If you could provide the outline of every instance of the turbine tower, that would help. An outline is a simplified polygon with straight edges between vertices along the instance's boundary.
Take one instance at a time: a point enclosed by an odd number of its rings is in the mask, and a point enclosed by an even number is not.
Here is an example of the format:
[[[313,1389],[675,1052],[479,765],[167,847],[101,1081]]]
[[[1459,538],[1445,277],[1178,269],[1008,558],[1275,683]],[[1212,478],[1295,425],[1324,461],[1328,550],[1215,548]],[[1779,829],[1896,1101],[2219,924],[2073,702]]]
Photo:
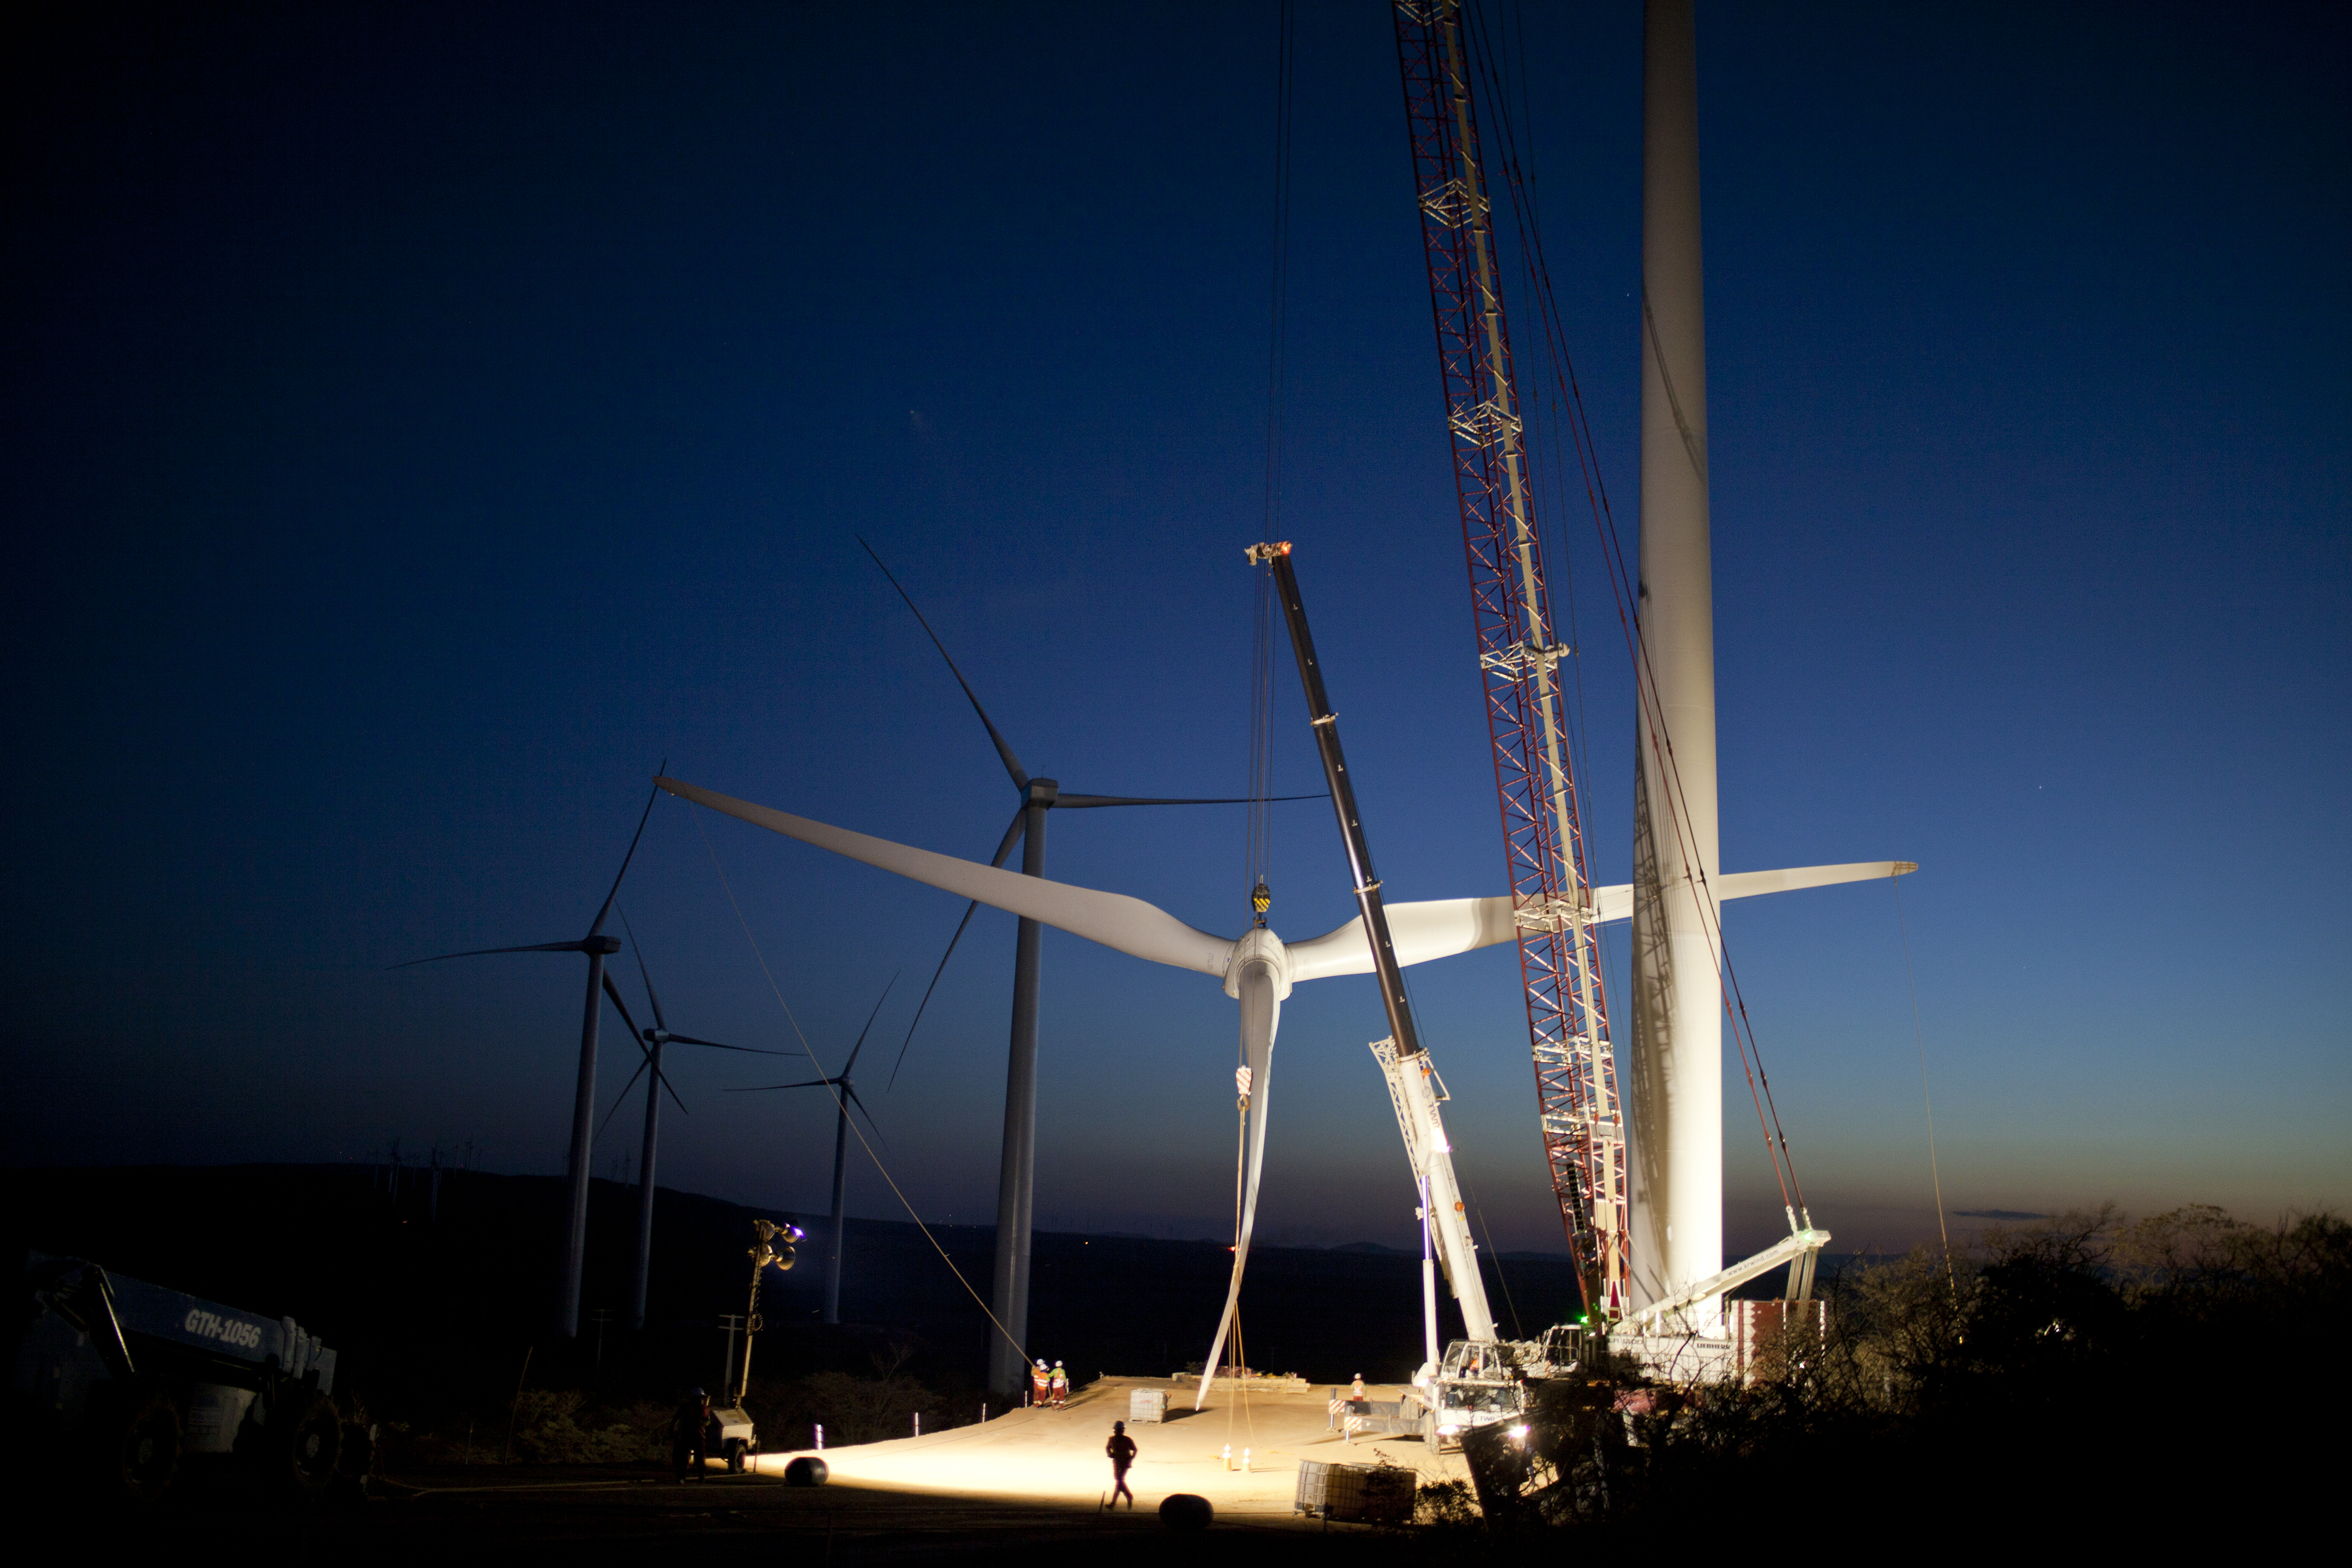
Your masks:
[[[1637,1310],[1723,1268],[1721,1051],[1722,994],[1717,954],[1719,864],[1702,264],[1694,22],[1691,0],[1649,0],[1645,9],[1640,526],[1633,984],[1634,1006],[1630,1079],[1633,1304]],[[1695,1331],[1715,1335],[1720,1299],[1710,1297],[1690,1308]]]

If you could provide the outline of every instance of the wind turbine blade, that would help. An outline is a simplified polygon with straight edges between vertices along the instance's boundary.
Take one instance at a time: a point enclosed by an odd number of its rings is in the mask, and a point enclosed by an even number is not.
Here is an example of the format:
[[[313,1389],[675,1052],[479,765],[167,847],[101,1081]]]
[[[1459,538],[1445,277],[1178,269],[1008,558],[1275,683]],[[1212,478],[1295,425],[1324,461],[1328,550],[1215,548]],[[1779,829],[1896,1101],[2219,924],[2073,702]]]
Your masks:
[[[1026,802],[1023,805],[1015,807],[1012,821],[990,865],[994,868],[1002,868],[1013,848],[1024,837],[1027,818]]]
[[[630,1091],[639,1078],[643,1076],[652,1062],[649,1054],[640,1063],[636,1070],[626,1082],[596,1131],[596,1138],[601,1139],[613,1118],[625,1101]]]
[[[617,893],[649,817],[651,808],[659,792],[651,793],[637,827],[612,888],[588,934],[593,937],[601,931],[617,897]],[[656,775],[667,773],[667,761],[666,757]]]
[[[1234,1319],[1252,1239],[1264,1156],[1271,1056],[1280,1019],[1279,982],[1270,964],[1256,961],[1244,964],[1238,987],[1243,1054],[1251,1072],[1242,1200],[1228,1298],[1204,1369],[1195,1410],[1203,1405]]]
[[[890,1077],[886,1085],[886,1094],[895,1086],[895,1079],[909,1048],[913,1033],[928,1005],[930,997],[973,913],[980,905],[975,900],[969,903],[934,973],[903,1040],[900,1054],[895,1061]]]
[[[1885,861],[1844,864],[1718,875],[1712,879],[1714,892],[1718,900],[1911,874],[1919,868],[1915,861]]]
[[[1026,791],[1029,776],[1010,747],[986,713],[983,707],[938,637],[907,592],[867,542],[859,536],[858,541],[909,608],[940,653],[986,729],[1016,788]]]
[[[635,1023],[609,971],[603,977],[603,988],[607,997],[619,1012],[629,1031],[631,1037],[648,1063],[652,1060],[652,1054],[642,1032]]]
[[[1513,901],[1507,895],[1491,898],[1403,902],[1385,906],[1396,958],[1402,965],[1416,964],[1516,939]],[[1293,982],[1338,975],[1372,973],[1374,966],[1360,916],[1318,937],[1287,944]]]
[[[406,962],[386,967],[393,969],[413,966],[462,957],[538,952],[578,952],[586,951],[584,942],[577,941],[461,952]]]
[[[1056,796],[1055,808],[1081,808],[1137,805],[1167,805],[1227,804],[1255,804],[1255,797],[1127,797],[1105,795],[1063,794]],[[1328,794],[1319,794],[1266,798],[1272,802],[1328,799]]]
[[[885,987],[869,1016],[867,1023],[856,1042],[840,1076],[845,1080],[854,1069],[855,1063],[881,1007],[901,971],[894,974]]]
[[[869,1110],[850,1086],[845,1083],[841,1086],[847,1100],[866,1120],[877,1139],[881,1140],[885,1147],[888,1147],[887,1137],[881,1131]]]
[[[1194,929],[1142,900],[1013,873],[795,816],[667,777],[661,786],[680,796],[777,833],[1060,929],[1142,959],[1223,977],[1234,942]]]
[[[669,1043],[682,1044],[711,1048],[716,1048],[749,1054],[788,1056],[795,1053],[780,1050],[733,1046],[691,1037],[672,1034],[667,1036]]]
[[[624,908],[618,910],[640,968],[641,979],[646,990],[658,1029],[667,1032],[667,1025],[656,992],[651,983],[642,942],[635,937],[634,931]]]
[[[669,1094],[673,1103],[683,1116],[690,1113],[668,1079],[667,1073],[657,1073],[656,1076],[662,1089]]]
[[[949,961],[978,905],[976,900],[969,903],[938,965],[902,1040],[902,1047],[886,1086],[886,1093],[894,1089],[896,1079],[911,1045],[912,1037]],[[1012,821],[991,863],[992,867],[1002,868],[1025,830],[1027,813],[1025,805],[1014,810]]]
[[[804,1087],[820,1087],[831,1085],[836,1081],[830,1078],[793,1083],[761,1086],[747,1086],[730,1089],[726,1092],[761,1092],[772,1090],[795,1089]]]
[[[1399,963],[1412,965],[1515,939],[1517,931],[1511,900],[1507,897],[1397,903],[1385,906]],[[1911,861],[1880,861],[1717,875],[1710,888],[1718,901],[1909,874],[1917,868]],[[1319,937],[1287,944],[1294,981],[1372,972],[1371,957],[1360,917]],[[1631,916],[1633,889],[1631,885],[1607,885],[1590,888],[1591,917],[1598,924],[1624,920]]]

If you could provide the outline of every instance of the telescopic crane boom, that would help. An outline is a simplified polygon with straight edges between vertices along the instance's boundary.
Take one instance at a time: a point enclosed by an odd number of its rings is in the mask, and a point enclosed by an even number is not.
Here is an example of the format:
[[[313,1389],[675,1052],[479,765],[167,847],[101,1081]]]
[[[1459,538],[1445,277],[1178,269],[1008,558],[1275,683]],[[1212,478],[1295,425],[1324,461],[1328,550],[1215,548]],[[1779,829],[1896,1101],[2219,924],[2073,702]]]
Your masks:
[[[1337,717],[1328,696],[1286,542],[1255,545],[1246,552],[1252,563],[1271,567],[1306,697],[1312,728],[1340,831],[1391,1035],[1370,1047],[1388,1079],[1407,1151],[1422,1196],[1423,1216],[1463,1315],[1468,1341],[1490,1344],[1496,1335],[1438,1105],[1444,1094],[1426,1049],[1419,1040],[1339,735]],[[1426,1333],[1432,1373],[1439,1358],[1433,1310]]]

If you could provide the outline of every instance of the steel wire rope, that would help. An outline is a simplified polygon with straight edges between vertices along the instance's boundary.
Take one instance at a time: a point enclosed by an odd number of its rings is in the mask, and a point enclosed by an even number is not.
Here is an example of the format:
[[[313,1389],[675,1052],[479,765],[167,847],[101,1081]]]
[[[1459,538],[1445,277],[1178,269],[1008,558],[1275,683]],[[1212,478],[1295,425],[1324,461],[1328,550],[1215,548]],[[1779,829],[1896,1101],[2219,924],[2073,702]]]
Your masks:
[[[1670,787],[1667,815],[1702,889],[1709,888],[1705,864],[1698,855],[1678,767],[1655,694],[1654,671],[1627,605],[1628,575],[1581,400],[1532,208],[1533,201],[1519,158],[1509,96],[1497,84],[1482,16],[1467,9],[1471,64],[1493,90],[1500,122],[1505,183],[1525,265],[1534,268],[1538,313],[1561,395],[1571,405],[1570,424],[1621,622],[1636,670],[1637,700],[1652,746]],[[1768,1154],[1792,1222],[1805,1204],[1753,1029],[1722,932],[1719,909],[1712,896],[1697,900],[1706,918],[1703,930],[1717,966],[1726,1012],[1765,1136]]]
[[[1296,14],[1294,0],[1283,0],[1276,16],[1266,429],[1261,540],[1275,540],[1281,531],[1289,214],[1294,97]],[[1275,702],[1272,573],[1270,566],[1257,572],[1252,634],[1251,731],[1244,871],[1255,927],[1265,926],[1269,909],[1270,832]],[[1237,1037],[1236,1155],[1233,1247],[1234,1275],[1229,1346],[1235,1392],[1247,1411],[1239,1372],[1246,1364],[1238,1284],[1244,1265],[1250,1100],[1255,1090],[1245,1040]],[[1234,1408],[1229,1405],[1227,1438],[1230,1447]],[[1212,1387],[1217,1369],[1203,1368]]]
[[[955,1264],[899,1186],[877,1151],[847,1112],[845,1103],[834,1083],[823,1083],[841,1117],[920,1232],[993,1326],[1021,1355],[1024,1369],[1029,1362],[1024,1346],[1008,1331]],[[714,868],[764,977],[805,1054],[821,1079],[827,1077],[784,996],[724,873],[698,812],[693,817]]]
[[[1457,1172],[1457,1176],[1469,1200],[1470,1207],[1486,1241],[1486,1255],[1494,1261],[1497,1283],[1501,1289],[1513,1320],[1515,1335],[1524,1340],[1524,1326],[1517,1309],[1502,1264],[1501,1255],[1495,1249],[1489,1226],[1484,1216],[1483,1208],[1468,1178]]]
[[[1294,0],[1283,0],[1276,19],[1267,365],[1267,398],[1261,540],[1278,540],[1282,526],[1286,350],[1287,270],[1294,110],[1296,13]],[[1268,798],[1271,795],[1273,674],[1271,569],[1259,574],[1257,611],[1253,634],[1251,769],[1245,871],[1253,895],[1266,883],[1271,866]],[[1253,908],[1260,925],[1266,911]]]
[[[1907,938],[1907,924],[1903,911],[1899,878],[1891,878],[1902,944],[1921,1077],[1932,1184],[1949,1284],[1957,1303],[1957,1276],[1949,1244],[1948,1225],[1941,1195],[1924,1037],[1916,991],[1916,976]]]

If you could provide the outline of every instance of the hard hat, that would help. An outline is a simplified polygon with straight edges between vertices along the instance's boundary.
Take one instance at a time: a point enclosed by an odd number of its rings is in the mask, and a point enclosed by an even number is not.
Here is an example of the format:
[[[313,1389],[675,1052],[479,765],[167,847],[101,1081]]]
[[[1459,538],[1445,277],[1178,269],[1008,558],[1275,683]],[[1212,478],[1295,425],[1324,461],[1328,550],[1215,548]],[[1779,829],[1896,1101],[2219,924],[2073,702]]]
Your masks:
[[[708,1397],[705,1390],[698,1386],[688,1389],[687,1397],[693,1400],[701,1400]]]
[[[1041,1370],[1046,1368],[1047,1364],[1044,1359],[1040,1358],[1035,1363],[1036,1367]]]

